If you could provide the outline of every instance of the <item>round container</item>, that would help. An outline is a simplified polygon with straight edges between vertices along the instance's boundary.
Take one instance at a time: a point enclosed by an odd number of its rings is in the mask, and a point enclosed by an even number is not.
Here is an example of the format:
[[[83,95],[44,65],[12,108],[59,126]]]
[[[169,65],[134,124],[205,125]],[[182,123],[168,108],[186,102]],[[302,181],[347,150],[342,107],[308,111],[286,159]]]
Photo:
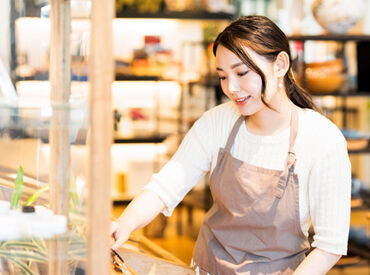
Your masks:
[[[344,79],[344,75],[343,73],[344,67],[342,59],[335,59],[328,61],[307,63],[305,71],[306,83],[306,87],[310,92],[315,93],[330,93],[338,91]],[[297,81],[301,84],[301,76],[297,74]]]
[[[345,33],[355,25],[363,17],[365,9],[365,1],[363,0],[315,0],[312,5],[312,13],[317,22],[329,33]]]

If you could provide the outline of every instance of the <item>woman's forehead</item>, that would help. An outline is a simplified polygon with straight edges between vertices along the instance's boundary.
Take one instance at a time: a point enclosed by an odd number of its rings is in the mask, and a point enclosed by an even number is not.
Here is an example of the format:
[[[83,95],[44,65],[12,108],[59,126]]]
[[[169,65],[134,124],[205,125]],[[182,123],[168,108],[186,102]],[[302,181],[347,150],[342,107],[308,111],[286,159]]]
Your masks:
[[[230,50],[224,46],[220,44],[217,49],[216,54],[216,63],[217,67],[222,66],[231,66],[236,63],[241,62],[246,66],[240,58],[234,53]],[[248,57],[253,63],[258,64],[262,62],[266,62],[265,58],[246,46],[242,46],[244,51]]]

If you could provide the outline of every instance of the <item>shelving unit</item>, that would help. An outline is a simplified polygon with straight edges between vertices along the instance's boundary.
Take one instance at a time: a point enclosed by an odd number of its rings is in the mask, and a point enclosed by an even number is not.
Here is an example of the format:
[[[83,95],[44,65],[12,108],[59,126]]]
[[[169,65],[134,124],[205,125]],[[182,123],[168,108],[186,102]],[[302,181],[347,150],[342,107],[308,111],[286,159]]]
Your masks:
[[[184,24],[196,24],[197,21],[203,22],[204,21],[228,21],[233,19],[234,15],[225,13],[213,13],[205,11],[192,11],[174,12],[164,11],[153,14],[151,13],[142,13],[123,11],[116,11],[116,17],[118,20],[133,19],[145,19],[139,24],[143,24],[153,22],[152,20],[158,19],[162,20],[174,20],[174,22],[184,22]],[[120,82],[131,81],[143,82],[150,81],[175,81],[180,85],[181,89],[179,103],[177,107],[177,118],[175,117],[169,118],[177,124],[176,135],[180,140],[181,133],[181,125],[183,125],[184,121],[183,117],[184,99],[183,95],[187,86],[191,82],[182,80],[180,76],[183,72],[181,66],[179,76],[179,78],[169,79],[160,75],[152,76],[154,75],[140,75],[140,76],[132,74],[116,74],[115,80]],[[153,143],[159,146],[168,136],[157,132],[152,134],[147,137],[114,138],[117,145],[122,144],[129,145],[138,143],[143,145]],[[129,198],[123,194],[115,194],[112,198],[115,204],[125,203],[129,202]],[[183,51],[183,43],[179,42],[177,45],[181,47],[177,50]],[[188,42],[199,45],[203,43],[200,39],[199,42]],[[179,28],[183,28],[182,23],[177,23]],[[133,29],[136,21],[133,21],[132,25]],[[191,38],[198,39],[198,35]],[[162,119],[161,117],[157,117],[158,121]],[[183,58],[184,54],[180,54],[181,58]],[[199,28],[202,26],[199,23]],[[158,163],[157,167],[160,168]]]
[[[302,41],[303,43],[302,53],[303,57],[305,48],[304,43],[306,41],[334,41],[339,43],[343,46],[340,55],[345,60],[344,49],[345,44],[350,41],[356,43],[365,41],[370,42],[370,35],[348,35],[330,34],[328,35],[312,35],[292,36],[288,37],[290,41]],[[351,89],[351,90],[329,93],[312,93],[312,97],[320,97],[331,96],[336,98],[336,100],[340,100],[340,106],[334,108],[342,113],[342,125],[343,129],[348,127],[347,115],[349,111],[348,104],[349,98],[357,98],[359,97],[370,98],[370,91],[362,91]],[[350,238],[348,247],[349,255],[353,254],[363,258],[366,265],[366,260],[369,261],[370,257],[365,244],[359,245],[355,240]],[[370,210],[363,198],[357,197],[353,197],[351,202],[355,205],[351,209],[351,211],[362,211],[365,213]],[[367,147],[360,150],[348,150],[349,156],[358,155],[370,154],[370,140],[369,138]],[[306,84],[305,77],[305,73],[306,69],[304,61],[303,60],[302,73],[301,77],[303,86]],[[344,257],[343,266],[349,265]],[[339,268],[342,266],[338,263]]]
[[[364,35],[342,34],[329,34],[325,35],[302,35],[290,36],[287,38],[291,41],[303,41],[302,55],[304,56],[305,49],[304,42],[309,41],[332,41],[340,43],[343,45],[343,48],[341,54],[342,58],[345,58],[344,52],[344,45],[349,41],[354,42],[366,41],[370,41],[370,35]],[[370,98],[370,91],[360,91],[351,89],[351,90],[329,93],[312,93],[313,98],[314,97],[333,96],[339,98],[341,98],[342,102],[340,107],[339,107],[342,111],[342,127],[345,128],[347,127],[347,98],[352,97],[366,97]],[[303,60],[302,73],[301,77],[303,86],[304,88],[306,84],[305,73],[306,64]],[[369,146],[363,150],[349,151],[350,154],[370,153]]]

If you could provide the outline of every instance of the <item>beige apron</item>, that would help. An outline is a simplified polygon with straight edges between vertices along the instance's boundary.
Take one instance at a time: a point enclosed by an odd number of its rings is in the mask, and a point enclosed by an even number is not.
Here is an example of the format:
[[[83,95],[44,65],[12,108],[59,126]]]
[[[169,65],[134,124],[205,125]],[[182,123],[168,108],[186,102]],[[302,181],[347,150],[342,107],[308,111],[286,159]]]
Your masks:
[[[301,230],[299,212],[299,190],[298,177],[294,173],[295,161],[294,145],[298,127],[298,112],[293,108],[290,125],[290,145],[286,167],[284,171],[261,168],[251,165],[233,157],[230,153],[236,135],[241,125],[244,125],[245,117],[241,116],[236,122],[227,141],[226,147],[219,150],[217,164],[210,177],[210,187],[214,202],[213,206],[206,215],[194,249],[193,262],[193,267],[199,269],[200,274],[265,274],[291,274],[305,257],[305,252],[309,246],[307,238]]]

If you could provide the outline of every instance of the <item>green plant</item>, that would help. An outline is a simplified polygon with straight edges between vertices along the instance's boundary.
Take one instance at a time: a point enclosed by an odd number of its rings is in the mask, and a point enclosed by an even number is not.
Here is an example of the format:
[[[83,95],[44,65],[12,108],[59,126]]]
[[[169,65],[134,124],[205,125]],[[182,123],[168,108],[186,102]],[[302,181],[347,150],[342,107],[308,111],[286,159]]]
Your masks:
[[[49,190],[49,185],[45,185],[42,187],[29,197],[25,203],[26,206],[28,206],[35,202],[40,195],[41,194],[46,191]]]
[[[19,205],[20,198],[22,194],[23,181],[23,177],[24,173],[22,166],[20,166],[15,180],[15,187],[12,198],[11,204],[11,208],[14,209],[18,209]]]
[[[33,237],[29,239],[18,240],[0,241],[0,257],[17,267],[23,274],[30,275],[35,275],[39,273],[31,268],[33,264],[45,264],[49,261],[47,245],[46,244],[47,240]],[[87,252],[86,243],[86,215],[80,208],[80,201],[78,195],[75,177],[71,169],[70,172],[70,179],[69,183],[70,187],[70,212],[69,217],[71,230],[66,235],[64,241],[68,242],[68,259],[70,266],[76,266],[81,259],[86,256]],[[24,172],[22,166],[20,166],[15,180],[15,184],[11,204],[11,209],[18,209],[21,195],[22,195],[23,178]],[[49,189],[49,185],[44,185],[27,199],[25,205],[30,205],[34,203],[41,194]]]

